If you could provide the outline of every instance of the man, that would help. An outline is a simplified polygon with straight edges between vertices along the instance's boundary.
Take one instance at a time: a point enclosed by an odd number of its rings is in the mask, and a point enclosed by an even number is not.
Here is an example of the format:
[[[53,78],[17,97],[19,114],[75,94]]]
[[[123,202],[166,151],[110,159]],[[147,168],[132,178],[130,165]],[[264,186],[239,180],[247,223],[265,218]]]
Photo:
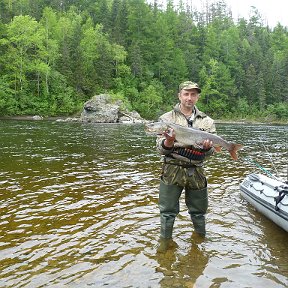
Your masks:
[[[208,204],[207,181],[204,173],[203,164],[205,159],[214,153],[213,143],[207,139],[202,144],[202,148],[190,146],[188,147],[176,141],[175,140],[175,133],[172,128],[170,131],[165,131],[164,135],[157,137],[157,149],[164,157],[164,161],[159,190],[159,202],[161,226],[161,239],[171,239],[175,218],[179,212],[179,199],[184,188],[185,190],[185,200],[195,231],[200,235],[204,237],[206,233],[205,224],[205,215],[207,210]],[[180,84],[178,96],[180,103],[177,104],[172,111],[166,113],[160,117],[160,121],[172,122],[183,126],[187,126],[204,130],[211,133],[216,133],[214,121],[195,106],[199,98],[201,91],[197,83],[187,81]]]

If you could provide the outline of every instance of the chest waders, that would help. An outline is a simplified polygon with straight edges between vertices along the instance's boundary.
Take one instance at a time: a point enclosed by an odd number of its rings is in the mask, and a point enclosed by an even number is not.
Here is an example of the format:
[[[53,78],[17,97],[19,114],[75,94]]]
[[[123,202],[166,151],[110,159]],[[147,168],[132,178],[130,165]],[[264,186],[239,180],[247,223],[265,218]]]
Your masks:
[[[199,190],[186,190],[185,193],[185,201],[189,211],[190,217],[194,226],[195,232],[202,236],[205,236],[206,232],[205,225],[205,216],[208,206],[208,194],[207,187],[204,188]]]
[[[157,150],[164,156],[164,160],[160,182],[159,195],[159,203],[161,227],[161,238],[167,239],[172,238],[173,227],[175,219],[179,212],[179,201],[182,191],[185,190],[185,202],[195,230],[199,234],[205,237],[205,216],[208,206],[207,180],[202,165],[206,157],[210,157],[214,152],[214,148],[206,150],[198,149],[193,146],[190,147],[174,145],[173,147],[167,147],[164,145],[165,137],[158,137],[156,141]],[[194,127],[212,133],[216,133],[216,128],[213,120],[204,113],[198,110],[195,105],[192,117],[187,119],[181,111],[179,102],[173,110],[163,114],[160,118],[161,121],[175,123],[184,126]]]
[[[205,177],[201,184],[203,188],[199,187],[199,181],[197,184],[197,188],[190,185],[179,185],[176,180],[171,183],[165,183],[162,179],[160,180],[159,195],[159,202],[160,216],[161,228],[160,233],[162,238],[169,239],[167,238],[172,238],[173,227],[175,219],[178,214],[180,210],[179,203],[179,199],[184,188],[185,190],[185,202],[193,224],[195,231],[202,236],[205,236],[206,232],[205,225],[205,216],[208,206],[208,202],[207,183]],[[185,178],[191,178],[187,174]],[[192,183],[194,179],[192,178],[187,181],[192,179]]]

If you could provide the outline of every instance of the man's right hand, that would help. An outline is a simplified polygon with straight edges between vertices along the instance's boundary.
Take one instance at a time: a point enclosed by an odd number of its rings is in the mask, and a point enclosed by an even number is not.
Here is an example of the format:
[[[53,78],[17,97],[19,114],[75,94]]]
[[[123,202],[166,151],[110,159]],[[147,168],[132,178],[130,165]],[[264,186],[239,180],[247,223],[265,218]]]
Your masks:
[[[168,128],[163,134],[165,137],[164,145],[167,147],[172,147],[174,145],[175,139],[176,134],[175,133],[174,129],[170,128]]]

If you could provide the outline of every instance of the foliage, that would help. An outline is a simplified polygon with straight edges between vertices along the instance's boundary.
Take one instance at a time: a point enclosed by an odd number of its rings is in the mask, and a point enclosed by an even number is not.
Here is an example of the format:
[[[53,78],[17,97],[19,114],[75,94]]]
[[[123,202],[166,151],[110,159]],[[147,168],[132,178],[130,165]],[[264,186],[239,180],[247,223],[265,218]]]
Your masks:
[[[164,91],[162,84],[155,80],[145,87],[139,94],[139,95],[133,104],[133,108],[137,111],[145,118],[152,119],[155,115],[155,111],[159,111],[162,100],[162,96]]]
[[[17,114],[17,103],[13,96],[13,89],[10,88],[8,82],[5,78],[5,76],[3,76],[0,80],[0,115],[13,115]]]
[[[166,7],[159,6],[157,1],[133,0],[65,1],[65,5],[59,5],[59,1],[5,1],[1,4],[0,17],[0,115],[24,115],[28,114],[49,115],[67,115],[80,111],[83,103],[97,93],[110,93],[115,100],[120,99],[129,110],[137,110],[143,117],[154,119],[172,107],[177,100],[177,87],[181,81],[190,80],[198,82],[202,89],[199,106],[203,111],[215,118],[249,118],[287,121],[288,83],[288,30],[279,23],[273,28],[265,26],[257,9],[253,6],[249,20],[241,18],[235,23],[224,1],[211,4],[206,0],[204,11],[197,11],[189,1],[180,1],[179,5],[171,0],[167,1]]]
[[[285,103],[278,103],[274,105],[269,105],[265,114],[268,119],[270,116],[270,120],[272,118],[273,120],[278,119],[287,119],[288,117],[288,104],[287,102]]]

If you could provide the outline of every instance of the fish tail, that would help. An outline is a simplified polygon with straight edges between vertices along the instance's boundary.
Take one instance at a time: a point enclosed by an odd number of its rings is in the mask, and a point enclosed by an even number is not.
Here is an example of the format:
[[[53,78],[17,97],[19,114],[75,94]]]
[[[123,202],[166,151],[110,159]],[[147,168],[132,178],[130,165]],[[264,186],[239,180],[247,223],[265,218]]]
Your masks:
[[[214,146],[215,151],[219,153],[220,152],[222,151],[222,147],[220,146]]]
[[[234,143],[232,143],[230,148],[229,151],[231,156],[234,160],[238,160],[237,151],[243,148],[243,145]]]

